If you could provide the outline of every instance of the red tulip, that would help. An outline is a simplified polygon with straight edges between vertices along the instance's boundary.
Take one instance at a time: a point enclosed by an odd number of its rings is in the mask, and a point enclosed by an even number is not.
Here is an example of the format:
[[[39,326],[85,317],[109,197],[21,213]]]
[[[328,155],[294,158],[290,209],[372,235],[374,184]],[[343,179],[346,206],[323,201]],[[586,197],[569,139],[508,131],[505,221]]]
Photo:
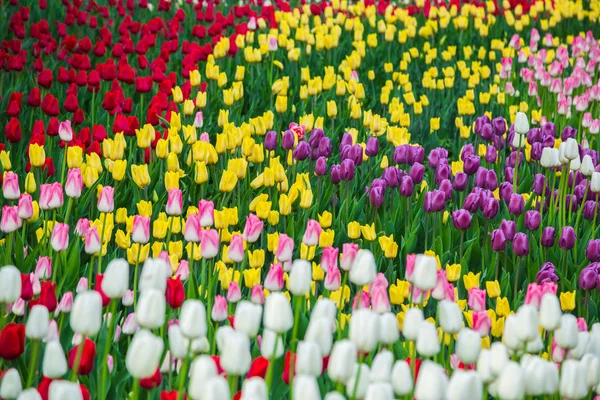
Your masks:
[[[177,390],[169,391],[164,390],[160,392],[160,400],[177,400],[178,398],[178,392]],[[182,399],[187,400],[187,396],[185,393]]]
[[[31,300],[29,304],[30,308],[36,305],[43,305],[47,308],[49,312],[54,312],[57,306],[57,299],[55,291],[56,289],[56,284],[48,281],[41,281],[41,289],[39,297],[37,299]]]
[[[83,346],[83,350],[77,374],[82,375],[88,375],[92,370],[94,366],[94,359],[96,355],[96,346],[95,342],[90,339],[86,338]],[[68,364],[70,369],[73,369],[78,348],[79,344],[71,349],[68,353]]]
[[[46,131],[47,135],[52,136],[58,136],[58,131],[60,123],[57,118],[51,118],[51,119],[48,124],[47,130]]]
[[[44,69],[38,76],[38,85],[44,88],[48,89],[52,87],[53,82],[53,78],[52,71],[49,69]]]
[[[6,360],[13,360],[19,358],[23,353],[25,349],[25,325],[11,322],[6,325],[0,333],[0,357]]]
[[[185,299],[185,294],[183,285],[178,276],[167,280],[167,284],[165,296],[166,296],[166,301],[172,309],[176,309],[180,307],[183,303]]]
[[[58,99],[51,94],[49,93],[47,94],[46,94],[41,104],[42,111],[49,116],[58,116],[60,113],[58,101]]]
[[[30,276],[29,274],[21,274],[21,298],[25,301],[30,301],[33,297],[34,293],[33,292],[33,287]]]
[[[290,376],[289,375],[291,352],[287,351],[285,355],[284,364],[284,369],[282,375],[282,379],[284,383],[289,385]],[[296,354],[293,355],[293,361],[295,365],[296,359]],[[295,372],[294,375],[295,377]]]
[[[29,106],[36,107],[40,106],[41,102],[41,98],[40,89],[36,87],[34,87],[30,92],[27,99],[27,103]]]
[[[95,283],[94,290],[100,294],[102,299],[102,306],[105,307],[109,305],[111,299],[105,295],[101,288],[101,286],[103,278],[103,274],[97,274]]]
[[[6,113],[7,115],[12,117],[16,117],[20,114],[21,108],[21,102],[23,95],[22,93],[18,92],[13,92],[10,97]]]
[[[12,117],[9,122],[5,127],[5,135],[7,140],[12,143],[16,143],[20,141],[22,137],[20,122],[17,118]]]
[[[68,94],[65,100],[64,105],[65,110],[69,112],[75,112],[79,107],[79,105],[77,97],[75,94]]]
[[[260,377],[264,379],[269,365],[269,360],[263,356],[259,356],[253,360],[253,361],[247,374],[247,378],[256,377],[256,376]]]
[[[159,368],[157,368],[154,374],[150,377],[142,379],[140,379],[140,386],[145,389],[150,390],[161,385],[162,379],[161,373]]]

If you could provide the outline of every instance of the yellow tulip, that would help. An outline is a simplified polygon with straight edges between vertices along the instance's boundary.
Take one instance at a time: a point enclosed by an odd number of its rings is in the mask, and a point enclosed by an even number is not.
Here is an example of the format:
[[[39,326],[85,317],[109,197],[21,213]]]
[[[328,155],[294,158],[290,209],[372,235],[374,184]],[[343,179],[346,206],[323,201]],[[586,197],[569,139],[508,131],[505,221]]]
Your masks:
[[[362,235],[364,239],[368,241],[372,241],[376,239],[375,224],[373,223],[370,225],[366,225],[360,226],[360,230]]]
[[[127,257],[129,265],[134,265],[137,263],[142,263],[148,258],[150,250],[150,245],[148,244],[142,246],[138,243],[134,243],[131,247],[127,249]]]
[[[194,180],[196,184],[200,184],[205,183],[208,179],[208,173],[205,162],[203,161],[197,161],[195,163],[194,176]]]
[[[77,146],[69,146],[67,152],[67,164],[69,169],[82,167],[81,166],[83,162],[83,151],[81,147]]]
[[[332,223],[332,213],[328,211],[324,211],[323,213],[318,215],[319,222],[321,226],[321,227],[325,229],[330,227]]]
[[[147,187],[150,183],[150,178],[147,164],[143,164],[141,165],[132,165],[131,168],[132,177],[134,181],[138,187],[143,188]]]
[[[40,167],[44,165],[46,158],[45,151],[44,147],[34,143],[29,146],[29,156],[30,162],[32,167]]]
[[[115,181],[119,182],[123,180],[127,167],[127,160],[116,160],[114,163],[112,171],[112,176]]]
[[[171,89],[173,98],[173,101],[176,103],[181,103],[183,100],[183,94],[181,89],[179,86],[175,86],[177,87]]]
[[[201,77],[200,72],[196,69],[197,70],[190,71],[190,83],[192,87],[195,87],[200,85],[201,81]]]
[[[496,280],[492,281],[487,281],[486,284],[486,288],[487,294],[489,298],[494,298],[499,297],[501,293],[499,284],[500,283]]]
[[[355,221],[348,223],[348,237],[353,240],[356,239],[360,238],[361,232],[361,227],[359,223]]]
[[[260,277],[261,269],[256,268],[258,269],[247,269],[243,271],[244,279],[244,283],[247,288],[252,288],[257,285],[260,284]]]
[[[332,229],[324,229],[321,234],[319,238],[319,246],[320,248],[324,248],[330,246],[332,246],[334,241],[335,235],[335,231]]]
[[[251,268],[262,268],[265,262],[265,252],[263,249],[259,249],[252,252],[248,250],[249,251],[247,251],[249,264]]]
[[[118,247],[123,250],[127,250],[131,245],[130,240],[130,234],[123,231],[119,229],[116,234],[115,239],[116,242]]]
[[[471,273],[470,271],[469,273],[463,276],[463,282],[467,291],[471,289],[476,287],[479,288],[479,281],[481,273],[475,274]]]
[[[452,264],[446,266],[446,276],[449,282],[457,282],[460,277],[461,269],[461,265],[459,264]]]
[[[510,307],[509,302],[507,297],[498,297],[496,300],[496,313],[498,317],[504,317],[509,315],[510,313]]]
[[[30,194],[35,193],[37,187],[35,179],[33,172],[29,172],[26,176],[25,181],[25,188],[26,192]]]
[[[234,188],[237,183],[238,180],[236,175],[233,172],[226,170],[222,174],[219,186],[219,190],[222,192],[231,192]]]
[[[573,292],[562,292],[560,295],[560,299],[561,309],[565,312],[571,311],[575,309],[575,305],[576,291],[571,291]]]

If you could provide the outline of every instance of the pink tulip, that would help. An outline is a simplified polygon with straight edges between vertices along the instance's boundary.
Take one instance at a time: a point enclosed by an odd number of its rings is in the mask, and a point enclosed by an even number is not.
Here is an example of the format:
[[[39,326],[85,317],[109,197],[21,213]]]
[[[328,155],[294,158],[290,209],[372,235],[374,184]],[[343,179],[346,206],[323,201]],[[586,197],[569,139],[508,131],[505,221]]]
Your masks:
[[[445,299],[448,282],[445,270],[441,269],[437,271],[437,279],[435,287],[432,290],[432,297],[437,300]]]
[[[246,218],[246,222],[243,235],[245,240],[250,243],[257,241],[263,229],[264,224],[255,214],[251,214]]]
[[[188,216],[185,226],[184,235],[185,241],[192,242],[196,243],[200,242],[200,236],[201,232],[200,219],[197,214],[192,214]]]
[[[113,343],[118,343],[122,332],[122,329],[120,325],[117,325],[115,329],[115,335],[114,333]],[[108,357],[113,357],[109,355]],[[107,361],[108,363],[108,360]],[[110,369],[110,366],[109,367]]]
[[[78,284],[76,288],[76,293],[80,293],[88,290],[88,280],[86,277],[82,277],[78,282]]]
[[[111,374],[114,368],[114,359],[112,355],[108,354],[107,356],[106,363],[109,374],[110,372]],[[117,328],[119,328],[119,334],[120,332],[120,328],[118,325]]]
[[[213,229],[203,230],[201,233],[201,253],[203,258],[208,259],[214,258],[218,254],[219,246],[219,236],[217,230]]]
[[[186,281],[189,277],[190,273],[189,262],[186,260],[181,260],[177,269],[175,275],[179,277],[181,281]]]
[[[23,316],[25,311],[25,301],[21,298],[19,298],[11,305],[10,312],[18,316]]]
[[[324,284],[325,289],[331,291],[335,291],[339,289],[341,285],[341,274],[339,269],[335,266],[330,266],[327,271],[325,275]]]
[[[211,319],[216,322],[220,322],[225,320],[227,318],[228,312],[227,306],[227,302],[226,298],[220,295],[216,295],[214,300],[214,304],[211,313]]]
[[[278,240],[278,244],[275,255],[277,259],[282,262],[290,261],[292,258],[294,247],[294,242],[292,238],[285,234],[281,234]]]
[[[228,253],[229,259],[236,263],[243,261],[244,257],[244,241],[242,236],[238,234],[233,235],[228,249]]]
[[[194,121],[194,126],[197,128],[202,128],[203,126],[203,115],[202,111],[198,111],[195,116]]]
[[[541,285],[542,294],[542,298],[544,294],[549,293],[555,295],[556,295],[557,291],[557,284],[553,282],[546,282]]]
[[[126,307],[133,305],[134,299],[134,292],[131,290],[127,290],[123,296],[122,300],[122,304]]]
[[[2,216],[0,224],[0,230],[5,233],[10,233],[15,231],[22,226],[22,220],[18,214],[18,206],[3,206],[2,211]]]
[[[40,279],[48,279],[51,277],[52,273],[52,262],[50,258],[48,257],[39,257],[36,265],[35,272]]]
[[[455,289],[452,283],[448,283],[446,286],[445,298],[446,300],[455,301]]]
[[[70,313],[72,309],[73,305],[73,296],[72,292],[65,292],[57,306],[57,313],[59,312],[66,313]]]
[[[414,270],[416,259],[416,254],[407,254],[406,261],[406,280],[411,281]]]
[[[251,296],[250,298],[252,303],[257,304],[264,304],[265,300],[263,287],[260,285],[256,285],[252,287],[251,292]]]
[[[83,179],[79,168],[75,168],[73,169],[69,169],[67,175],[67,179],[65,185],[65,192],[68,197],[73,198],[78,198],[81,196],[83,187]]]
[[[491,327],[491,320],[487,312],[488,311],[478,311],[472,313],[473,330],[479,333],[482,338],[488,335]]]
[[[166,266],[165,268],[168,272],[166,273],[169,275],[171,274],[172,268],[171,262],[168,251],[161,251],[159,254],[158,259],[159,259],[165,262]]]
[[[95,254],[100,251],[102,246],[100,236],[98,232],[98,228],[96,226],[92,226],[87,230],[85,237],[85,243],[84,247],[87,254]]]
[[[20,191],[18,179],[18,175],[13,172],[8,171],[4,177],[3,184],[3,193],[4,197],[8,200],[14,200],[18,199],[20,195]]]
[[[26,220],[33,216],[33,205],[32,198],[29,194],[25,193],[19,197],[18,208],[18,213],[19,217]]]
[[[208,133],[206,132],[204,132],[200,134],[199,140],[203,142],[210,143],[210,138]]]
[[[582,126],[586,128],[589,128],[591,125],[593,121],[593,118],[591,113],[590,112],[586,112],[583,117],[582,120]]]
[[[577,323],[578,331],[581,332],[586,332],[588,331],[588,327],[587,323],[585,319],[581,317],[580,317],[578,318],[577,319]]]
[[[358,308],[369,308],[370,306],[370,297],[368,292],[361,289],[360,293],[361,294],[357,293],[354,298],[352,306],[352,310],[356,310]]]
[[[71,121],[67,120],[60,123],[58,131],[60,139],[66,142],[70,142],[73,138],[73,131],[71,125]]]
[[[67,249],[69,244],[69,225],[62,223],[56,223],[53,228],[51,239],[51,245],[54,250],[58,252],[63,251]]]
[[[239,286],[236,281],[232,281],[229,285],[227,292],[227,301],[231,303],[235,303],[239,301],[241,298],[241,291]]]
[[[303,237],[303,243],[308,246],[315,246],[319,244],[319,238],[321,234],[322,229],[318,221],[310,219],[307,223],[307,227]]]
[[[372,310],[380,314],[387,312],[391,310],[390,300],[389,299],[386,288],[380,285],[377,285],[371,294]]]
[[[200,223],[202,227],[208,227],[214,225],[214,202],[205,200],[200,200],[198,207],[200,219]]]
[[[39,277],[34,273],[33,272],[29,274],[29,275],[32,286],[33,292],[35,296],[39,295],[41,291],[41,285]]]
[[[39,205],[40,209],[45,210],[51,210],[59,208],[63,205],[63,196],[62,185],[57,182],[50,184],[42,184],[40,187],[40,196]]]
[[[97,207],[100,212],[107,213],[112,213],[114,210],[114,188],[110,186],[106,186],[102,188],[97,204]]]
[[[520,48],[520,38],[518,34],[516,32],[511,38],[509,42],[509,46],[516,50],[519,50]]]
[[[284,286],[284,274],[282,266],[277,263],[273,263],[270,268],[265,279],[264,284],[265,288],[270,291],[281,291]]]
[[[138,243],[145,244],[149,242],[150,236],[150,217],[144,217],[139,215],[135,215],[133,221],[132,238],[133,242]]]
[[[369,287],[369,293],[373,293],[374,289],[378,287],[382,287],[387,290],[387,288],[389,284],[384,274],[380,272],[381,273],[377,273],[375,279],[371,283]]]
[[[338,257],[339,249],[334,247],[329,246],[324,248],[322,253],[320,266],[326,273],[331,268],[337,268],[338,261]]]
[[[169,190],[166,208],[166,213],[171,216],[180,216],[182,213],[182,206],[183,208],[182,199],[182,192],[179,188],[174,188]]]
[[[78,221],[75,228],[75,234],[80,237],[85,237],[90,226],[90,222],[87,218],[83,218],[79,220]]]
[[[340,263],[340,267],[346,271],[350,271],[351,268],[357,253],[359,249],[358,245],[353,243],[344,243],[342,249],[342,253]]]
[[[486,291],[478,288],[473,288],[468,291],[468,305],[471,310],[475,312],[478,311],[484,311],[486,308]]]
[[[528,285],[528,286],[525,298],[525,304],[529,304],[534,306],[538,309],[541,303],[541,299],[543,294],[540,286],[536,283],[532,283]]]

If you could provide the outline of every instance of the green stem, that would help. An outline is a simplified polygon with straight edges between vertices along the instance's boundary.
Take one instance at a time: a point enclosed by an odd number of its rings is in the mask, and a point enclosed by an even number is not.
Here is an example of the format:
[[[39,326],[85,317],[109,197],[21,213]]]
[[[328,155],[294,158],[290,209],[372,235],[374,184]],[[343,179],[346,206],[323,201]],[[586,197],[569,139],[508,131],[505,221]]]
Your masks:
[[[102,274],[102,264],[103,252],[104,238],[106,222],[106,213],[103,213],[102,222],[102,226],[100,240],[101,248],[99,254],[98,270],[98,274]]]
[[[134,379],[134,381],[132,391],[131,400],[137,400],[139,397],[140,387],[140,383],[138,379]]]
[[[187,374],[191,358],[191,341],[190,341],[184,362],[182,368],[180,372],[179,381],[179,386],[177,400],[182,400],[183,398],[185,382],[187,377]]]
[[[12,233],[9,233],[6,240],[5,248],[6,254],[5,253],[6,264],[4,265],[10,265],[12,264],[12,260],[11,255],[13,253],[12,248],[13,246],[12,241],[13,243],[14,232],[10,232]]]
[[[352,395],[349,400],[355,400],[357,396],[357,393],[361,374],[362,368],[361,366],[363,362],[364,358],[364,353],[361,352],[359,356],[358,364],[358,368],[355,381],[353,390]]]
[[[76,354],[71,374],[70,379],[70,381],[75,382],[77,381],[78,371],[81,361],[83,353],[85,341],[85,336],[83,336],[82,335],[80,344],[78,345]]]
[[[137,292],[139,269],[139,261],[142,244],[138,244],[138,249],[136,259],[134,274],[134,286],[133,290],[134,300],[134,309],[135,309],[137,302]]]
[[[41,345],[41,340],[34,340],[32,344],[32,356],[30,360],[28,375],[26,384],[26,388],[31,387],[35,373],[37,370],[38,359]]]
[[[290,373],[289,378],[290,394],[290,398],[293,400],[293,387],[294,369],[295,365],[294,360],[294,353],[296,348],[295,343],[297,337],[299,325],[300,313],[302,308],[303,296],[294,296],[294,324],[292,334],[292,339],[290,343],[290,347],[291,351],[289,369]]]
[[[106,398],[106,394],[108,393],[106,386],[108,376],[108,372],[107,359],[110,349],[112,341],[112,336],[114,331],[116,319],[116,312],[118,301],[113,299],[110,305],[111,320],[108,329],[102,358],[100,361],[102,368],[101,367],[102,372],[101,377],[102,375],[100,390],[100,398]]]

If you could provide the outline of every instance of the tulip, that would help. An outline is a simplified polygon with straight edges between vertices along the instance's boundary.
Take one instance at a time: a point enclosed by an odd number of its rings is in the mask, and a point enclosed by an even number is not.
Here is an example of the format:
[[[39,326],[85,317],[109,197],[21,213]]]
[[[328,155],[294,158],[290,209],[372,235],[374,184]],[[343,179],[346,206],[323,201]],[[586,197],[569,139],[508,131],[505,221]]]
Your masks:
[[[11,368],[5,371],[2,377],[0,388],[0,397],[6,399],[14,399],[18,397],[22,390],[22,385],[18,370]]]
[[[20,192],[18,179],[18,175],[13,172],[8,171],[5,175],[2,184],[3,193],[4,197],[8,200],[15,200],[20,198]]]
[[[371,382],[382,382],[389,383],[391,379],[392,367],[394,362],[394,358],[392,353],[388,351],[377,353],[373,359],[371,367],[371,371],[370,378]]]
[[[221,353],[220,360],[220,365],[228,375],[239,376],[245,374],[250,367],[252,359],[250,351],[250,344],[248,336],[245,333],[237,331],[232,331],[225,338],[226,343],[224,347],[220,348]]]
[[[359,250],[356,255],[351,265],[349,276],[350,281],[358,286],[363,286],[370,283],[375,279],[376,271],[376,266],[373,254],[368,250]],[[344,254],[343,253],[341,265],[343,269],[344,261]],[[344,248],[344,253],[347,251]]]
[[[353,342],[347,339],[345,339],[335,342],[329,360],[327,370],[329,378],[333,381],[339,383],[346,383],[351,377],[354,371],[354,367],[356,363],[357,355],[357,349]]]
[[[321,234],[322,229],[318,221],[310,219],[307,222],[307,226],[303,238],[303,243],[308,246],[315,246],[319,244],[319,238]],[[287,260],[282,260],[285,261]]]
[[[351,398],[365,398],[368,386],[369,386],[369,379],[370,373],[368,365],[364,364],[353,364],[353,372],[351,376],[346,383],[346,394]]]
[[[41,305],[34,305],[31,309],[29,315],[27,319],[26,328],[26,337],[33,340],[41,340],[45,338],[48,332],[49,322],[49,311],[45,306]]]
[[[247,217],[243,235],[245,240],[250,243],[254,243],[259,237],[263,229],[264,224],[255,214],[251,214]]]
[[[415,387],[414,396],[419,399],[432,399],[441,400],[446,398],[446,396],[448,381],[444,369],[437,364],[431,361],[425,361],[421,364]]]
[[[542,234],[542,238],[541,242],[543,247],[553,247],[555,242],[555,231],[554,227],[548,226],[543,229]]]
[[[150,376],[155,372],[159,365],[163,350],[164,343],[159,337],[155,336],[148,330],[142,329],[135,334],[127,351],[126,360],[126,367],[128,371],[134,379],[142,379]]]
[[[201,230],[200,219],[197,214],[192,214],[188,216],[185,227],[184,235],[185,241],[197,243],[200,242],[200,237],[202,229]]]
[[[447,400],[457,400],[467,398],[475,400],[480,400],[483,396],[483,385],[480,375],[473,371],[466,371],[458,370],[452,375],[447,388]]]
[[[378,335],[377,328],[378,318],[377,314],[368,309],[359,309],[353,312],[353,316],[350,322],[350,330],[349,337],[359,350],[367,353],[373,351],[377,345],[378,341]]]
[[[486,309],[485,301],[486,297],[486,293],[485,290],[481,290],[477,288],[471,288],[468,292],[468,304],[472,311],[482,311]]]
[[[459,332],[463,325],[462,320],[462,315],[460,310],[458,306],[455,302],[447,300],[442,300],[438,305],[438,312],[439,324],[442,329],[445,333],[453,335]]]
[[[236,330],[246,333],[249,337],[254,338],[257,334],[260,327],[260,324],[262,312],[262,307],[245,300],[243,300],[237,304],[234,317],[235,325]]]
[[[440,351],[440,344],[438,338],[437,332],[435,327],[432,323],[427,321],[423,321],[419,326],[419,332],[416,341],[416,348],[419,353],[425,357],[430,357],[436,354]]]
[[[34,210],[31,195],[25,193],[20,196],[19,199],[17,211],[19,218],[24,219],[28,219],[32,218],[34,214]]]
[[[563,398],[574,399],[582,399],[588,394],[588,390],[586,382],[586,368],[580,361],[574,360],[565,360],[561,367],[560,386],[560,394]]]
[[[295,373],[299,375],[307,375],[317,377],[321,375],[322,369],[322,355],[318,344],[310,341],[300,341],[297,346],[296,355]]]
[[[572,349],[576,347],[578,338],[577,333],[578,331],[576,317],[570,314],[562,314],[560,321],[560,326],[555,331],[555,335],[554,337],[558,346],[563,349]]]
[[[270,359],[277,358],[281,357],[284,353],[284,348],[283,339],[276,333],[266,328],[263,332],[262,340],[260,346],[261,356]]]
[[[409,308],[405,313],[402,333],[408,340],[412,341],[416,341],[418,337],[421,324],[423,322],[424,318],[422,310],[418,308]]]
[[[95,336],[99,331],[102,325],[102,300],[100,294],[95,291],[87,291],[78,294],[73,304],[73,308],[70,317],[70,323],[71,327],[74,331],[86,336]]]
[[[461,230],[466,230],[470,227],[472,216],[467,210],[461,209],[456,211],[452,212],[452,220],[455,228]]]
[[[569,250],[573,248],[575,244],[576,238],[576,234],[572,226],[566,226],[564,227],[563,227],[559,241],[559,247],[565,250]]]
[[[217,368],[212,358],[208,356],[200,356],[195,358],[190,369],[190,377],[188,391],[189,396],[193,399],[201,399],[207,391],[206,383],[212,378],[217,376]]]
[[[218,232],[214,229],[210,229],[201,231],[201,254],[204,259],[209,259],[214,258],[218,254],[219,246],[219,236]]]
[[[45,210],[53,210],[62,207],[63,203],[63,198],[62,185],[59,183],[54,183],[52,184],[42,184],[40,188],[40,194],[39,205],[40,209]]]
[[[85,242],[84,249],[87,254],[96,254],[101,250],[102,246],[100,236],[98,232],[98,229],[95,225],[87,230],[85,237]]]
[[[16,301],[21,296],[22,292],[22,286],[21,275],[18,269],[14,266],[10,265],[7,265],[0,268],[0,303],[12,303]]]
[[[293,325],[293,319],[292,310],[289,302],[283,294],[279,293],[272,293],[267,298],[264,311],[263,320],[265,327],[274,331],[280,334],[288,331]]]
[[[137,243],[144,244],[148,243],[150,236],[150,218],[138,215],[135,215],[133,221],[133,225],[131,237],[133,242]]]
[[[224,321],[227,317],[227,301],[224,296],[217,295],[211,312],[211,320],[218,322]]]
[[[300,296],[304,296],[308,294],[310,290],[311,286],[311,279],[312,275],[311,270],[311,266],[308,261],[299,259],[294,261],[292,265],[292,269],[289,278],[289,287],[290,291],[293,295]]]
[[[422,254],[419,254],[415,260],[414,269],[411,276],[406,278],[418,288],[424,291],[430,290],[435,287],[437,280],[437,262],[434,257]]]
[[[136,317],[137,321],[141,327],[149,329],[156,329],[162,326],[164,323],[166,308],[166,302],[164,293],[156,289],[148,289],[141,292],[136,309]],[[182,311],[182,317],[183,315],[183,309]]]
[[[293,378],[293,390],[291,398],[311,400],[319,400],[321,399],[319,386],[316,377],[308,375],[299,375]]]
[[[127,291],[129,286],[129,263],[124,259],[121,258],[110,261],[105,271],[101,286],[102,292],[108,297],[112,299],[119,299],[123,297]]]
[[[157,259],[148,258],[144,263],[139,279],[139,291],[142,293],[147,290],[155,289],[164,293],[167,285],[167,278],[171,276],[172,272],[171,268],[162,260],[157,258]]]
[[[294,248],[294,240],[285,234],[281,234],[279,237],[278,244],[275,256],[279,261],[284,262],[291,261]],[[318,239],[317,242],[318,245]]]
[[[168,197],[166,207],[166,211],[167,215],[172,216],[180,216],[182,213],[182,192],[179,188],[174,188],[168,191]]]
[[[311,320],[306,331],[304,340],[315,342],[319,347],[322,355],[325,356],[330,353],[333,343],[333,338],[332,331],[335,330],[333,321],[325,317],[321,317],[314,320],[311,314]],[[396,331],[397,333],[397,326]]]
[[[513,244],[513,251],[518,257],[522,257],[526,256],[529,252],[529,247],[528,238],[526,234],[519,232],[514,235]]]
[[[2,211],[2,217],[0,226],[0,230],[6,234],[14,232],[22,226],[22,220],[18,214],[18,206],[3,206]],[[6,246],[10,245],[9,242]]]
[[[54,340],[47,342],[43,359],[43,376],[53,379],[61,378],[67,371],[68,367],[66,358],[59,341]]]

